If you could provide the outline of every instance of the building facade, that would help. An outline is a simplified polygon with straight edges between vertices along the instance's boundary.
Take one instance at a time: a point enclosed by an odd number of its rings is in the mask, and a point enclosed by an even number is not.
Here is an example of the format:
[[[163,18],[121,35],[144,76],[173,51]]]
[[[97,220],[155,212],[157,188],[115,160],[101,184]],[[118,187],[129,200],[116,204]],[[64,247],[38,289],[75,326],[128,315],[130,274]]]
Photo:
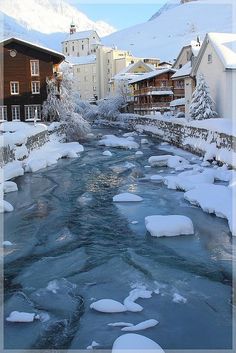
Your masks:
[[[68,62],[72,69],[73,76],[74,80],[74,87],[77,92],[82,100],[86,100],[93,103],[97,98],[97,88],[96,65],[96,55],[92,54],[88,56],[78,57],[66,57],[66,62]]]
[[[3,65],[0,66],[1,71],[0,76],[5,78],[0,87],[0,120],[29,121],[33,121],[36,117],[39,121],[41,118],[41,107],[47,96],[46,78],[56,77],[59,64],[64,60],[64,56],[56,52],[16,38],[10,38],[0,42],[0,55],[3,59]]]
[[[171,77],[175,71],[174,69],[161,69],[142,75],[141,77],[134,80],[129,84],[133,86],[134,102],[134,113],[142,115],[150,115],[154,114],[158,112],[164,112],[170,110],[170,103],[173,99],[174,94],[173,91],[173,82]]]
[[[101,45],[101,40],[96,31],[92,30],[77,32],[75,26],[71,23],[70,32],[68,35],[62,43],[62,53],[66,56],[73,56],[78,57],[83,56],[87,56],[95,53],[97,48]]]
[[[236,34],[232,33],[208,33],[205,37],[200,51],[191,71],[191,76],[197,78],[200,73],[203,74],[207,84],[208,84],[210,93],[215,103],[215,109],[217,112],[219,118],[231,119],[235,119],[236,113],[236,105],[235,101],[236,91],[236,53],[235,48],[236,38]]]

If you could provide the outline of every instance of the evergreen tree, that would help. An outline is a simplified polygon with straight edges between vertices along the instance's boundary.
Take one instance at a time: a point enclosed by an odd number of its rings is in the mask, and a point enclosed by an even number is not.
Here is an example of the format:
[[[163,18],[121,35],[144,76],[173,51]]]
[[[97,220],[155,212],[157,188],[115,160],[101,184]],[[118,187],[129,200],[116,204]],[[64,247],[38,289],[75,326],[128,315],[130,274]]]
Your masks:
[[[191,104],[190,103],[189,115],[191,120],[200,120],[214,118],[218,115],[217,114],[214,110],[214,102],[211,97],[210,95],[208,86],[204,78],[203,74],[200,74],[197,80],[197,85],[195,91],[193,92]]]

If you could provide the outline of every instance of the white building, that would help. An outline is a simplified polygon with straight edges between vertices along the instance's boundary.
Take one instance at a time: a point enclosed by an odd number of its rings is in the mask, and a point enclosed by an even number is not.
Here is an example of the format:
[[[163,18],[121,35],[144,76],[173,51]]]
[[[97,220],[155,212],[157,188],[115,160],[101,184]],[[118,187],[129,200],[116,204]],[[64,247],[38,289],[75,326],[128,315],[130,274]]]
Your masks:
[[[62,51],[65,56],[86,56],[95,53],[97,48],[101,45],[101,41],[100,38],[95,30],[92,30],[77,32],[75,27],[72,23],[70,29],[70,33],[62,43]]]
[[[235,119],[236,115],[235,99],[236,95],[236,34],[232,33],[208,33],[205,37],[196,61],[192,68],[191,75],[196,77],[201,73],[203,74],[210,90],[211,95],[216,104],[216,108],[219,118]]]
[[[102,46],[97,49],[96,53],[97,65],[97,86],[98,98],[100,99],[104,98],[109,95],[112,91],[111,82],[113,77],[120,72],[125,68],[131,64],[138,62],[141,59],[135,57],[128,51],[124,50],[120,50],[116,48],[112,48]]]
[[[195,81],[191,74],[192,67],[196,61],[199,52],[201,47],[202,43],[198,37],[197,41],[191,41],[191,44],[183,47],[180,52],[173,66],[174,69],[177,69],[176,73],[172,77],[174,89],[174,99],[171,103],[171,107],[175,110],[175,112],[181,111],[185,111],[185,115],[188,116],[189,107],[191,102],[193,92],[195,88]]]
[[[93,101],[97,99],[97,93],[96,70],[96,57],[95,53],[90,55],[81,57],[70,56],[66,57],[66,61],[69,63],[72,68],[73,75],[74,79],[74,84],[75,90],[79,93],[81,100]]]

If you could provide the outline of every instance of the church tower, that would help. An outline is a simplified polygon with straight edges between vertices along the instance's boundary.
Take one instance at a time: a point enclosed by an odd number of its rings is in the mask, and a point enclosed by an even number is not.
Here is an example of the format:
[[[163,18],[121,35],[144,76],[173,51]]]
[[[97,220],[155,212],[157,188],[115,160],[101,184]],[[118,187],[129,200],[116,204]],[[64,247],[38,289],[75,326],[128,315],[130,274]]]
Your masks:
[[[74,34],[76,31],[76,27],[74,23],[73,24],[73,20],[70,25],[70,35]]]

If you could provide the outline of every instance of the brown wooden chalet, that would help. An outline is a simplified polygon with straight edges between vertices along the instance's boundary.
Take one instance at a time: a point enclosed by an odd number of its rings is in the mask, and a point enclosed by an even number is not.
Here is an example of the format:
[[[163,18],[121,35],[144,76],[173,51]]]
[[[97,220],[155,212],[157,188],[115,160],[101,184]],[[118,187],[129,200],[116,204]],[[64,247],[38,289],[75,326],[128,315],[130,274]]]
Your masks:
[[[173,85],[171,77],[176,70],[168,68],[166,69],[158,69],[143,75],[129,83],[133,86],[134,106],[134,113],[142,115],[147,115],[154,114],[158,112],[170,111],[170,103],[173,99]]]
[[[41,110],[42,104],[47,97],[46,78],[55,76],[59,65],[64,59],[64,55],[51,50],[17,38],[10,38],[0,42],[0,54],[3,63],[0,68],[0,75],[5,80],[1,80],[0,89],[0,120],[17,121],[33,121],[36,117],[39,121],[41,118]]]

